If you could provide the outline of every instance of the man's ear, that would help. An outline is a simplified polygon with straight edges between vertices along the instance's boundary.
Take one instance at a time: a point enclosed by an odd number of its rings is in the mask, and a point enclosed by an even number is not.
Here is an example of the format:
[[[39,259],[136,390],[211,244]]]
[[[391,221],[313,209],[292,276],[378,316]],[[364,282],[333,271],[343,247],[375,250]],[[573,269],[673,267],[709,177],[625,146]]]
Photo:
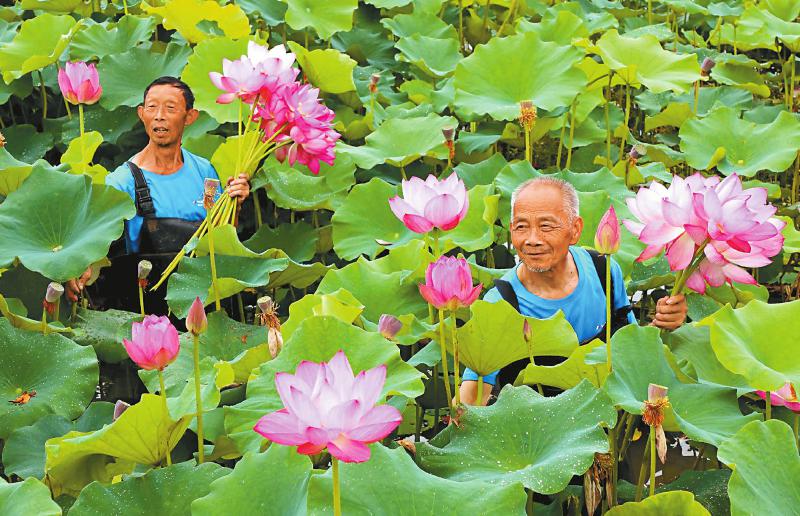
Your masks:
[[[584,225],[583,218],[579,216],[574,219],[572,226],[572,237],[570,243],[571,245],[575,245],[579,241]]]
[[[196,121],[199,116],[199,112],[197,109],[193,108],[188,110],[185,119],[185,126],[188,126],[192,124]]]
[[[144,109],[143,105],[141,104],[137,106],[137,113],[140,120],[141,121],[144,123],[143,115]]]

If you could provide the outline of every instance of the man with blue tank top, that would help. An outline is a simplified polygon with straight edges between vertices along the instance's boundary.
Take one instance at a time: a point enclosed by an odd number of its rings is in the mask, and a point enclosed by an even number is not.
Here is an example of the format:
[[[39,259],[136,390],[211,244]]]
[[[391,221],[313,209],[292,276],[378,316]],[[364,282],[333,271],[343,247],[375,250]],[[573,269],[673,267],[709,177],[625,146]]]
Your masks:
[[[125,246],[129,256],[165,255],[179,251],[207,214],[203,203],[205,182],[209,179],[219,181],[217,172],[208,160],[192,153],[182,147],[182,136],[185,128],[197,120],[199,113],[194,107],[194,96],[188,85],[175,77],[165,76],[155,80],[145,89],[142,104],[138,106],[138,115],[150,140],[145,148],[106,177],[107,184],[128,194],[136,204],[137,215],[125,222]],[[242,174],[228,182],[228,194],[241,204],[249,195],[250,187],[246,175]],[[92,272],[88,270],[81,277],[67,283],[67,297],[75,302]]]
[[[521,184],[512,195],[511,239],[518,256],[518,265],[507,272],[485,296],[485,300],[495,302],[505,299],[517,308],[521,314],[541,319],[550,317],[560,310],[576,332],[579,342],[586,343],[596,337],[605,338],[606,309],[604,281],[604,258],[576,245],[583,229],[583,221],[579,215],[579,201],[574,187],[565,181],[549,177],[540,177]],[[653,324],[660,328],[670,330],[678,328],[686,319],[687,307],[683,294],[659,299]],[[612,330],[635,321],[630,309],[623,276],[619,265],[612,260],[611,273],[613,292],[613,306],[617,321]],[[461,386],[461,401],[474,405],[477,397],[477,373],[466,368]],[[498,383],[499,371],[483,377],[485,382],[494,386]],[[483,402],[484,406],[491,395],[491,389],[485,389]],[[500,373],[501,383],[515,380]]]

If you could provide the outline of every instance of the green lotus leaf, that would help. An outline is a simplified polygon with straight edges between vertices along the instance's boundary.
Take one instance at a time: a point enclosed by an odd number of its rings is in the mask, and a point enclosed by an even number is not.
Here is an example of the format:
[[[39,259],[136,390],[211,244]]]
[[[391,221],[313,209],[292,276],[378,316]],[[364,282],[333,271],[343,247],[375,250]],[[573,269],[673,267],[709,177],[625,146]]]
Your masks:
[[[445,22],[434,13],[426,12],[416,7],[411,14],[399,14],[391,18],[383,18],[380,23],[388,29],[398,38],[402,38],[420,34],[430,37],[437,38],[457,38],[458,34],[455,27],[451,24]]]
[[[420,34],[415,34],[400,39],[395,46],[401,53],[402,59],[415,65],[428,75],[435,78],[443,77],[451,75],[458,64],[463,58],[459,50],[459,43],[457,39],[451,38],[436,38]]]
[[[457,330],[460,359],[463,364],[482,375],[491,373],[517,360],[532,356],[569,356],[578,345],[576,334],[560,311],[550,318],[541,320],[520,315],[511,305],[503,301],[495,303],[479,300],[470,306],[471,318]],[[524,340],[523,326],[526,320],[530,326],[532,335],[530,345]],[[503,347],[497,347],[497,337],[503,335]],[[448,349],[452,349],[452,342],[448,342]]]
[[[745,65],[734,62],[721,62],[712,69],[711,76],[718,83],[737,87],[765,98],[770,96],[770,90],[761,74],[751,65]]]
[[[87,6],[82,0],[22,0],[18,3],[22,9],[29,10],[40,10],[48,12],[55,12],[68,14],[74,12],[86,17],[90,16],[93,11],[93,6]]]
[[[281,208],[304,211],[322,209],[333,211],[338,209],[343,202],[349,189],[355,182],[354,174],[356,169],[352,159],[347,154],[339,154],[336,158],[334,165],[321,164],[319,175],[313,175],[304,170],[300,165],[293,167],[286,162],[282,164],[272,160],[267,161],[264,169],[265,183],[265,189],[269,198]],[[261,175],[256,175],[257,180]]]
[[[75,176],[47,170],[34,170],[20,188],[11,194],[0,206],[0,241],[5,242],[0,251],[0,266],[11,263],[16,257],[29,269],[40,273],[53,280],[62,282],[80,276],[88,266],[105,256],[112,241],[122,235],[123,219],[131,218],[135,212],[133,204],[127,195],[110,187],[91,184],[90,178],[85,176]],[[70,210],[42,214],[42,206],[70,206]]]
[[[344,350],[355,373],[383,364],[387,367],[386,381],[380,399],[396,394],[413,398],[423,393],[422,373],[402,360],[397,346],[377,333],[368,332],[329,316],[314,316],[304,320],[285,343],[283,351],[274,359],[262,365],[259,370],[253,372],[257,375],[248,382],[246,400],[234,406],[225,408],[225,427],[241,453],[251,450],[258,450],[263,441],[262,437],[251,429],[261,416],[284,407],[275,388],[274,377],[277,372],[294,372],[298,364],[303,360],[318,362],[327,361],[339,350]]]
[[[402,448],[391,450],[379,444],[373,444],[371,448],[371,459],[363,464],[341,464],[341,474],[342,511],[348,514],[390,514],[401,507],[410,514],[431,514],[444,507],[458,508],[458,512],[479,514],[485,512],[487,507],[498,514],[525,514],[525,490],[520,482],[494,484],[476,480],[461,482],[440,478],[421,470]],[[308,491],[309,515],[331,514],[332,510],[332,475],[330,470],[321,475],[311,475]],[[465,497],[466,491],[471,495]]]
[[[207,495],[194,501],[191,507],[193,516],[216,516],[223,510],[238,514],[258,514],[279,516],[290,514],[305,514],[309,478],[312,474],[312,465],[308,457],[298,454],[293,447],[272,445],[263,453],[247,453],[236,465],[231,473],[213,482]],[[264,478],[269,478],[270,489],[264,489]]]
[[[348,31],[353,27],[353,14],[358,6],[357,0],[328,0],[321,2],[314,0],[282,0],[289,4],[285,15],[286,23],[295,30],[299,30],[309,27],[313,28],[322,39],[328,39],[337,32]]]
[[[732,472],[727,469],[713,469],[704,471],[684,470],[678,478],[665,485],[656,487],[656,493],[676,491],[687,491],[693,494],[696,500],[709,510],[713,514],[730,514],[730,503],[726,487]],[[618,491],[619,499],[625,501],[633,501],[635,497],[636,486],[621,480]]]
[[[5,147],[5,151],[9,153],[22,162],[31,163],[41,158],[53,147],[54,139],[52,134],[48,132],[38,132],[35,126],[28,124],[19,124],[4,129],[3,133],[7,141]]]
[[[765,32],[777,39],[793,52],[800,52],[800,24],[796,23],[790,23],[795,19],[784,20],[764,9],[751,7],[746,9],[737,24],[737,34],[739,30],[746,34],[751,33],[760,33]]]
[[[39,516],[60,516],[62,512],[61,507],[51,498],[49,489],[37,479],[29,478],[22,482],[8,484],[4,479],[0,477],[0,512],[6,516],[28,516],[32,514]]]
[[[427,304],[420,294],[417,285],[411,282],[406,282],[407,271],[399,270],[385,272],[377,262],[368,261],[362,256],[357,261],[346,266],[341,269],[331,271],[324,277],[317,290],[317,294],[328,294],[343,288],[349,291],[359,302],[365,306],[363,316],[376,323],[382,314],[389,314],[397,316],[411,314],[420,317],[427,316]]]
[[[737,388],[737,395],[743,395],[754,390],[747,382],[745,378],[726,369],[718,360],[711,345],[709,328],[698,324],[685,324],[680,328],[664,335],[665,342],[678,360],[678,364],[685,372],[688,367],[693,374],[689,374],[701,383]]]
[[[97,361],[94,351],[90,348],[79,346],[70,340],[58,334],[42,334],[14,328],[7,319],[0,319],[0,355],[4,356],[0,370],[0,438],[5,439],[14,429],[32,424],[43,416],[53,413],[72,419],[80,415],[93,397],[99,374]],[[27,403],[21,404],[12,403],[24,392],[37,392]]]
[[[85,127],[101,133],[104,141],[117,144],[122,136],[141,124],[135,108],[127,106],[121,106],[113,111],[106,110],[99,104],[84,106],[84,117]],[[79,137],[79,120],[77,116],[70,118],[65,116],[57,119],[45,119],[45,129],[52,134],[57,142],[64,143]],[[189,128],[183,135],[186,137]]]
[[[353,70],[358,64],[346,54],[334,49],[317,49],[309,51],[300,45],[291,41],[287,43],[292,52],[294,52],[300,67],[310,83],[324,92],[338,94],[356,90],[353,80]]]
[[[8,84],[3,81],[0,81],[0,103],[4,104],[9,101],[12,95],[14,95],[21,99],[28,97],[31,93],[33,88],[32,83],[31,76],[27,75]]]
[[[278,25],[284,21],[284,17],[287,7],[285,3],[280,0],[240,0],[236,3],[249,15],[255,14],[272,26]]]
[[[686,103],[676,103],[674,102],[667,105],[667,107],[659,114],[651,117],[647,117],[645,121],[645,130],[650,131],[657,128],[664,127],[681,127],[686,120],[694,117],[693,107]]]
[[[193,501],[208,494],[212,483],[216,480],[224,477],[232,471],[213,463],[206,463],[196,466],[191,463],[182,463],[162,469],[154,469],[141,476],[127,478],[120,482],[107,485],[98,482],[94,482],[85,488],[70,509],[70,513],[79,516],[83,515],[92,516],[114,513],[120,507],[124,507],[127,514],[157,514],[165,516],[181,516],[189,513]]]
[[[563,10],[555,12],[548,10],[539,23],[532,23],[527,20],[520,20],[518,27],[518,32],[529,32],[536,33],[542,41],[546,41],[555,42],[562,45],[570,45],[574,39],[580,39],[590,36],[589,29],[581,18],[577,15],[567,10]]]
[[[45,450],[45,444],[48,439],[62,436],[71,431],[91,431],[99,429],[106,424],[111,423],[114,409],[114,404],[106,402],[93,402],[81,416],[74,422],[60,415],[50,414],[40,419],[32,425],[20,428],[11,433],[4,446],[2,459],[6,473],[13,473],[21,478],[34,477],[38,479],[44,478],[44,471],[46,455]]]
[[[32,332],[41,332],[41,321],[34,320],[22,315],[18,305],[15,307],[14,299],[7,299],[0,294],[0,312],[4,317],[13,327]],[[48,323],[48,332],[69,332],[71,330],[60,325],[56,325],[52,323]],[[0,269],[1,274],[7,269]]]
[[[800,329],[800,301],[772,304],[756,300],[736,310],[727,305],[712,316],[701,322],[710,326],[711,336],[711,344],[719,362],[730,371],[743,377],[749,385],[758,390],[771,391],[779,390],[786,382],[792,382],[796,387],[800,387],[800,354],[793,351],[799,341],[788,336],[797,334]]]
[[[234,60],[247,53],[248,39],[240,39],[236,41],[223,37],[205,39],[195,46],[180,77],[191,87],[196,99],[195,106],[198,110],[205,111],[220,123],[237,121],[239,109],[238,101],[227,104],[216,104],[217,97],[223,93],[211,81],[208,74],[213,71],[222,73],[223,58]]]
[[[164,75],[179,76],[186,65],[191,52],[190,47],[174,43],[169,43],[163,53],[156,52],[139,47],[134,47],[123,53],[107,55],[102,58],[97,67],[101,82],[104,90],[99,102],[102,107],[109,110],[113,110],[120,106],[135,107],[142,103],[144,91],[153,80]],[[132,68],[136,70],[135,74],[131,72]]]
[[[423,156],[427,156],[446,160],[448,153],[441,130],[446,127],[454,127],[458,124],[454,117],[443,117],[433,114],[423,117],[401,118],[393,118],[385,121],[377,130],[366,137],[364,145],[356,147],[345,144],[340,144],[338,150],[342,153],[349,155],[358,167],[365,169],[370,169],[382,163],[386,163],[403,168]]]
[[[478,185],[468,191],[468,197],[470,205],[467,214],[457,227],[443,234],[440,239],[440,244],[444,251],[457,247],[461,248],[467,252],[471,252],[487,248],[493,243],[495,238],[494,229],[494,223],[498,217],[498,206],[500,195],[493,193],[495,188],[491,185]]]
[[[778,420],[772,420],[764,422],[755,421],[747,425],[731,438],[720,446],[716,456],[733,470],[728,486],[728,491],[731,502],[731,514],[735,516],[750,514],[791,514],[800,503],[800,486],[795,480],[800,477],[800,459],[794,434],[788,425]]]
[[[265,224],[260,227],[252,237],[242,243],[249,249],[257,253],[276,248],[283,250],[293,260],[299,262],[309,261],[314,257],[319,239],[319,231],[309,224],[302,222],[296,222],[292,224],[285,223],[273,228]]]
[[[793,219],[786,217],[777,217],[786,223],[782,231],[784,238],[784,253],[796,253],[800,252],[800,232],[795,228]]]
[[[466,163],[460,163],[453,169],[464,182],[468,189],[478,185],[485,185],[492,184],[499,173],[508,163],[501,153],[495,153],[489,158],[476,164]],[[457,144],[467,135],[474,135],[474,133],[461,132],[458,137]]]
[[[596,43],[597,49],[604,62],[628,84],[635,87],[644,86],[654,93],[669,91],[678,93],[686,91],[700,78],[700,69],[696,56],[692,54],[680,55],[663,49],[657,39],[650,35],[634,38],[620,36],[616,29],[610,29]]]
[[[103,166],[98,164],[92,165],[91,163],[98,148],[103,142],[102,135],[96,131],[91,131],[86,133],[81,138],[80,136],[70,142],[67,149],[61,158],[61,163],[68,165],[71,173],[76,174],[85,174],[91,177],[94,184],[105,184],[105,178],[109,172]]]
[[[576,66],[583,54],[576,48],[543,41],[535,34],[528,33],[504,38],[494,38],[484,45],[478,46],[472,54],[458,63],[455,73],[455,106],[469,113],[486,114],[497,120],[516,120],[520,113],[519,102],[531,99],[538,109],[552,110],[568,105],[586,84],[586,75]],[[535,68],[529,65],[536,62]]]
[[[289,306],[289,318],[281,325],[281,332],[286,341],[305,319],[314,316],[332,316],[348,324],[355,322],[364,310],[364,305],[349,292],[345,289],[340,289],[328,294],[315,293],[307,295]]]
[[[585,379],[592,383],[596,387],[601,387],[608,375],[607,369],[604,363],[598,364],[586,362],[587,355],[599,348],[604,348],[604,343],[599,340],[594,340],[588,344],[576,347],[564,362],[553,366],[544,366],[529,364],[524,371],[523,382],[528,385],[541,384],[558,388],[564,390],[572,388]]]
[[[73,332],[70,338],[79,344],[86,346],[92,345],[99,359],[106,363],[119,363],[129,357],[122,343],[123,338],[130,339],[132,324],[142,319],[140,314],[136,313],[112,309],[100,311],[79,308],[75,317],[71,322]]]
[[[198,43],[214,36],[217,30],[206,32],[201,27],[212,22],[214,28],[219,30],[224,36],[234,39],[246,37],[250,32],[249,22],[246,15],[239,6],[233,3],[222,5],[212,0],[172,0],[162,7],[148,5],[145,1],[142,8],[145,12],[159,16],[165,29],[169,30],[176,29],[189,43]]]
[[[790,21],[796,19],[800,13],[800,3],[796,0],[766,0],[763,4],[770,13],[783,20]]]
[[[473,132],[462,131],[456,140],[457,152],[462,152],[468,155],[475,153],[484,152],[501,139],[502,135],[491,131],[481,131]],[[491,171],[481,168],[481,172],[485,172],[493,178],[507,162],[501,153],[497,153],[482,162],[487,168],[486,162],[497,157],[503,163],[492,168]],[[462,176],[466,179],[470,179],[470,183],[466,183],[469,188],[478,184],[488,184],[492,180],[481,179],[482,174],[478,174],[477,178],[473,179],[468,176]],[[456,170],[462,170],[466,167],[474,167],[481,164],[463,163],[459,163]]]
[[[721,26],[719,31],[715,31],[709,41],[709,44],[734,46],[740,51],[748,51],[756,49],[766,49],[776,51],[775,38],[770,32],[767,27],[755,20],[748,20],[744,15],[736,20],[737,24],[730,23],[726,23]],[[739,28],[739,22],[743,17],[747,25],[746,30]]]
[[[728,388],[704,384],[685,384],[680,382],[667,361],[658,330],[654,327],[643,327],[629,325],[616,332],[612,338],[612,373],[606,381],[603,388],[617,406],[632,414],[641,414],[644,402],[647,398],[648,385],[652,383],[668,387],[671,406],[666,412],[665,428],[673,431],[675,425],[690,438],[716,446],[736,433],[742,426],[759,417],[758,414],[742,415],[739,409],[735,390]]]
[[[580,213],[584,223],[584,229],[579,240],[578,245],[585,247],[593,247],[595,232],[603,215],[608,211],[609,206],[613,204],[616,212],[621,219],[627,219],[632,218],[626,204],[619,197],[612,199],[607,192],[600,191],[591,193],[585,192],[579,192],[580,206]],[[614,255],[614,259],[620,266],[624,276],[629,274],[636,259],[644,248],[643,244],[631,233],[621,228],[621,244],[618,252]]]
[[[125,15],[111,28],[107,25],[94,22],[87,20],[87,26],[76,34],[70,43],[69,54],[72,59],[84,61],[112,54],[120,54],[148,40],[151,36],[156,26],[156,20],[152,17]]]
[[[612,508],[606,513],[615,516],[658,516],[668,514],[678,514],[686,516],[710,516],[710,513],[703,505],[696,501],[692,493],[685,491],[670,491],[651,496],[640,502],[629,502]]]
[[[46,444],[47,455],[45,469],[47,482],[56,497],[63,492],[76,497],[85,486],[93,481],[109,483],[116,475],[133,471],[136,464],[156,466],[163,460],[168,449],[172,449],[183,435],[194,415],[188,415],[175,422],[171,419],[160,396],[145,393],[139,402],[131,406],[113,423],[93,432],[70,432],[63,436],[48,440]]]
[[[428,443],[417,443],[417,459],[422,469],[443,478],[460,481],[479,480],[495,486],[519,481],[527,488],[541,494],[554,494],[565,488],[574,474],[582,474],[591,466],[595,453],[605,453],[608,449],[608,439],[602,427],[616,424],[616,413],[606,395],[592,386],[587,380],[577,386],[555,397],[546,398],[527,387],[504,386],[496,403],[487,407],[471,407],[460,418],[460,427],[449,426],[438,438]]]
[[[73,17],[66,15],[59,16],[48,13],[43,13],[23,22],[13,40],[0,46],[0,67],[4,81],[8,84],[29,72],[38,70],[56,62],[59,57],[66,47],[78,27],[82,26]]]

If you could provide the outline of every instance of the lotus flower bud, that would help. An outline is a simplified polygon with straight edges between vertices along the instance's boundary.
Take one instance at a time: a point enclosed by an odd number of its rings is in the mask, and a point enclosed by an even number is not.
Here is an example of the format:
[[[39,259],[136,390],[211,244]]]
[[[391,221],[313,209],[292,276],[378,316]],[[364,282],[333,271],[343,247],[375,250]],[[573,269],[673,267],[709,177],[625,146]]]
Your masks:
[[[664,409],[669,407],[669,399],[667,396],[668,388],[657,384],[649,384],[648,389],[648,398],[644,403],[643,416],[643,422],[651,427],[651,431],[656,432],[655,437],[657,453],[661,462],[664,463],[666,459],[667,448],[666,443],[666,437],[662,426],[664,419]]]
[[[608,255],[616,253],[620,246],[620,227],[613,205],[611,205],[600,221],[597,228],[595,236],[594,245],[598,253]]]
[[[532,329],[527,319],[524,321],[523,328],[523,336],[526,342],[528,343],[531,341],[532,337]]]
[[[643,145],[637,144],[630,149],[629,153],[629,157],[634,163],[641,157],[647,154],[647,149]]]
[[[267,327],[268,331],[268,345],[272,358],[276,357],[282,349],[283,345],[283,341],[280,321],[276,313],[277,307],[269,296],[263,296],[258,299],[257,303],[261,312],[259,317],[262,325]]]
[[[716,64],[714,60],[708,57],[707,57],[702,61],[701,68],[701,75],[705,77],[709,76],[711,71]]]
[[[523,127],[528,131],[532,129],[535,123],[537,116],[536,108],[531,100],[520,101],[520,116],[519,120]]]
[[[796,413],[800,414],[800,399],[791,382],[787,382],[785,385],[776,391],[771,391],[770,401],[773,406],[783,406]],[[763,399],[766,399],[766,391],[756,391],[756,394]]]
[[[393,340],[396,335],[403,328],[403,323],[395,317],[387,314],[382,314],[379,319],[378,329],[382,336],[389,340]]]
[[[134,322],[132,326],[132,340],[123,339],[123,344],[128,354],[133,361],[142,368],[148,370],[161,370],[176,359],[180,349],[179,336],[177,330],[166,316],[147,315],[142,322]]]
[[[6,140],[3,134],[0,131],[0,148],[6,147],[5,146]]]
[[[67,102],[74,104],[93,104],[98,101],[103,91],[99,81],[99,77],[94,63],[88,64],[84,62],[67,62],[64,68],[59,69],[58,74],[58,82],[61,92]]]
[[[380,79],[380,75],[379,73],[375,73],[371,75],[369,84],[368,88],[371,94],[376,94],[377,90],[378,83]]]
[[[115,404],[112,419],[112,421],[116,421],[131,405],[121,400],[117,400]]]
[[[203,304],[197,296],[189,310],[186,320],[186,329],[195,336],[199,336],[206,331],[208,325],[207,318]]]
[[[444,309],[452,311],[462,307],[469,307],[478,297],[482,289],[482,284],[473,287],[471,267],[465,259],[443,255],[436,261],[429,264],[426,270],[426,283],[418,285],[422,297],[436,309]]]
[[[45,297],[46,302],[51,303],[56,303],[61,296],[62,296],[64,292],[64,288],[61,284],[54,282],[48,283],[48,285]]]

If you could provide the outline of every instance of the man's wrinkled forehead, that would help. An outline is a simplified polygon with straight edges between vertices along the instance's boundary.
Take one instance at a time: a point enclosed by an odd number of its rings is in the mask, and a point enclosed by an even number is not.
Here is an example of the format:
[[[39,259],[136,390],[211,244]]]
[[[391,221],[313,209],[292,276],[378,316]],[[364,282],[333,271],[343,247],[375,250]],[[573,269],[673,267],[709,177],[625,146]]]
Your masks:
[[[156,101],[163,102],[173,102],[177,105],[185,108],[185,99],[182,90],[175,86],[167,84],[162,84],[158,85],[154,85],[148,90],[144,100],[145,104]]]
[[[555,185],[545,184],[532,184],[519,192],[512,207],[511,223],[521,220],[527,220],[552,219],[560,221],[567,221],[570,217],[569,211],[565,197],[561,189]]]

